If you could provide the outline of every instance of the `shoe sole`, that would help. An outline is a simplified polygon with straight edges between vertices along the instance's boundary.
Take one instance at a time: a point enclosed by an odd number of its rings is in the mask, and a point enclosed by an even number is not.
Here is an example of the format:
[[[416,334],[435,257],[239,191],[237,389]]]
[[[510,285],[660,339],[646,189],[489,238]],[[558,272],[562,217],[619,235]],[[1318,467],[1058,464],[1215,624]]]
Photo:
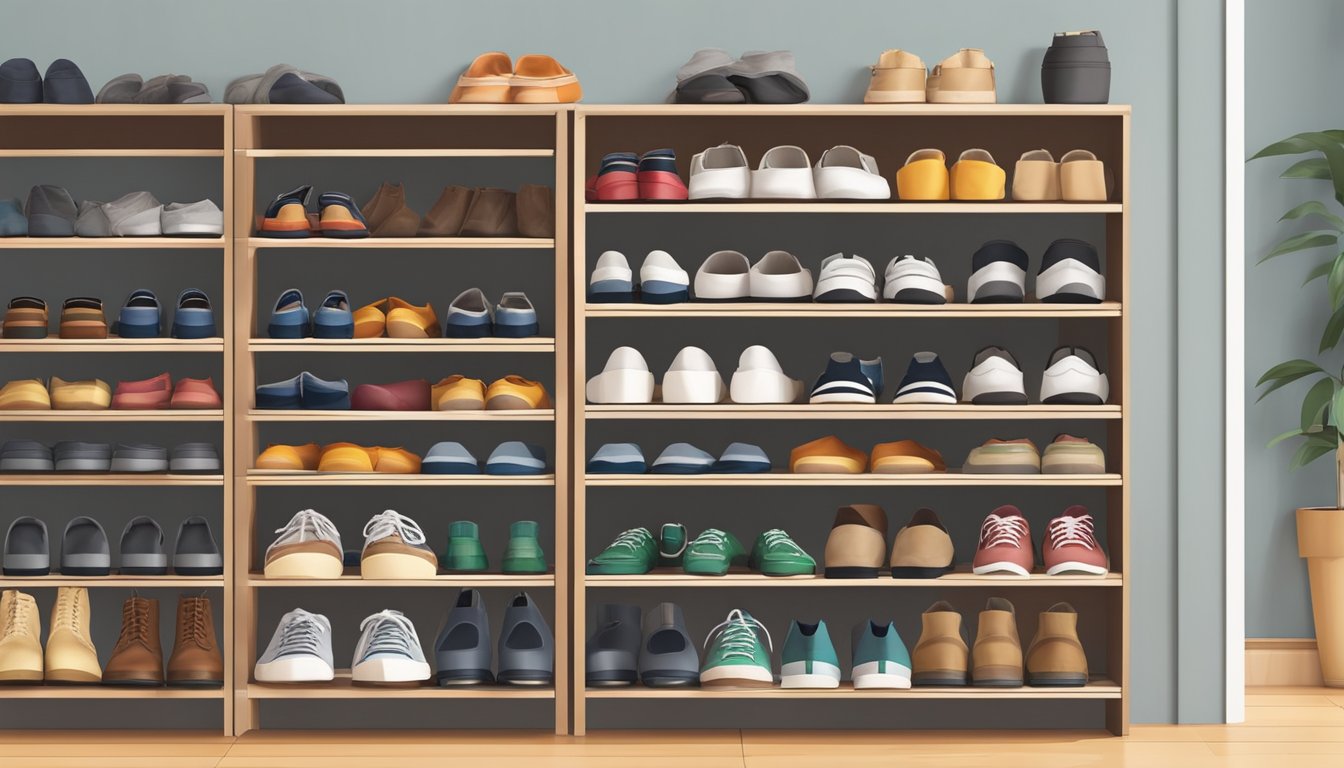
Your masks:
[[[1043,404],[1089,405],[1104,405],[1105,401],[1096,395],[1088,393],[1063,393],[1065,394],[1054,395],[1043,400]]]
[[[344,566],[339,560],[328,555],[305,552],[298,552],[280,557],[265,565],[263,571],[265,577],[269,579],[337,579],[343,574]]]
[[[945,567],[929,567],[895,566],[891,567],[891,577],[899,579],[935,579],[954,571],[954,565],[949,565]]]
[[[437,573],[437,566],[415,555],[388,553],[370,556],[362,559],[360,566],[360,576],[365,579],[408,580],[433,578]]]
[[[334,670],[317,657],[291,657],[264,664],[257,664],[253,674],[259,682],[310,682],[329,681],[334,678]]]
[[[837,567],[831,567],[829,566],[825,568],[824,577],[830,579],[870,579],[878,577],[879,568],[875,567],[861,567],[857,566]]]
[[[1027,685],[1034,687],[1082,687],[1087,685],[1088,679],[1086,674],[1062,672],[1060,673],[1029,673],[1027,677]]]
[[[971,404],[976,405],[1027,405],[1027,397],[1024,393],[1014,392],[989,392],[977,395],[970,400]]]

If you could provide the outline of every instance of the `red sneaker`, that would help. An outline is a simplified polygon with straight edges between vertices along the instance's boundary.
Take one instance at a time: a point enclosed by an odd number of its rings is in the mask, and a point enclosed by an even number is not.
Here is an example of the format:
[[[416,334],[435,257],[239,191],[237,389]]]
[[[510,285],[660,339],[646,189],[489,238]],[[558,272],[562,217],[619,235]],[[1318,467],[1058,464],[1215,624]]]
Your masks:
[[[1081,504],[1068,507],[1060,516],[1050,521],[1045,534],[1042,549],[1043,561],[1048,575],[1081,574],[1104,575],[1109,572],[1108,558],[1094,534],[1094,519]]]
[[[430,411],[430,385],[427,380],[417,379],[385,384],[365,384],[357,386],[352,393],[351,406],[353,410],[397,411]]]
[[[982,525],[978,546],[973,562],[973,574],[1012,574],[1028,578],[1034,565],[1034,560],[1029,523],[1016,506],[1005,505],[996,509],[987,516]]]
[[[170,374],[164,373],[150,379],[130,382],[122,381],[117,384],[111,402],[111,409],[155,410],[168,408],[172,397],[173,389]]]
[[[201,379],[184,378],[179,379],[172,393],[170,407],[176,409],[216,410],[222,408],[222,400],[213,383],[212,377]]]
[[[605,155],[602,159],[597,177],[592,183],[592,194],[590,199],[596,201],[627,201],[640,199],[640,186],[636,177],[639,165],[638,157],[634,153],[618,152]]]
[[[675,154],[672,149],[658,149],[644,153],[639,159],[637,177],[639,198],[645,200],[686,200],[688,196],[688,189],[678,173]]]

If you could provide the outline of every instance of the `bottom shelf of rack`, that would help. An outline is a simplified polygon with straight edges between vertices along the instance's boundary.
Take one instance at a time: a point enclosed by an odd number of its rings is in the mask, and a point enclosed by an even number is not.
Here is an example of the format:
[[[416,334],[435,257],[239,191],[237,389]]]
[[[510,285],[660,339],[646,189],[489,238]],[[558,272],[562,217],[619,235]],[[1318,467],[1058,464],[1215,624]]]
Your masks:
[[[211,699],[223,700],[224,696],[223,688],[150,687],[97,685],[6,685],[0,688],[0,701],[11,699]]]
[[[265,683],[253,681],[247,685],[247,696],[251,699],[373,699],[396,698],[435,699],[554,699],[554,688],[548,687],[482,685],[468,686],[440,687],[432,682],[410,686],[357,685],[352,682],[349,670],[337,670],[335,680],[328,682],[289,683]]]
[[[1030,687],[1010,688],[958,687],[918,687],[907,689],[873,689],[855,690],[848,681],[833,689],[765,688],[650,688],[639,686],[600,688],[587,688],[584,695],[589,699],[662,699],[683,698],[710,699],[714,698],[787,699],[863,698],[902,699],[1005,699],[1022,700],[1045,699],[1120,699],[1122,694],[1121,686],[1106,678],[1095,678],[1083,687]]]

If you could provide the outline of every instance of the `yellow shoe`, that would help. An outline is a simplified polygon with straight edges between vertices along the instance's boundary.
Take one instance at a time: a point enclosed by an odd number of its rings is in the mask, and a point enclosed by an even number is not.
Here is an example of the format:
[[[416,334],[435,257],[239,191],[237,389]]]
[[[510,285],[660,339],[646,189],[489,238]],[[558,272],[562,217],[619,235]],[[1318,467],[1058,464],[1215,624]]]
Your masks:
[[[867,468],[867,454],[844,443],[835,436],[826,436],[797,447],[790,454],[790,472],[803,473],[862,474]]]
[[[0,410],[49,410],[52,406],[51,400],[46,387],[40,379],[23,379],[8,382],[0,390]]]
[[[918,150],[908,156],[906,163],[897,173],[897,188],[899,198],[903,200],[949,200],[949,176],[944,153],[939,149],[927,148]]]
[[[995,162],[991,154],[984,149],[966,149],[960,156],[957,162],[953,164],[950,174],[950,190],[952,200],[1002,200],[1005,195],[1006,173]]]
[[[405,474],[419,474],[421,470],[421,458],[417,455],[399,447],[389,448],[383,446],[370,449],[375,455],[373,471],[380,473]]]
[[[420,307],[395,297],[390,297],[388,301],[390,309],[387,313],[386,327],[388,336],[394,338],[429,338],[442,336],[437,317],[430,303]]]
[[[5,590],[0,596],[0,683],[24,682],[39,683],[43,680],[43,650],[40,640],[40,616],[36,602],[32,596],[15,590]]]
[[[353,312],[354,328],[354,338],[378,338],[384,336],[386,328],[386,315],[389,299],[381,299],[358,309]]]
[[[294,471],[317,471],[321,450],[315,442],[303,445],[271,445],[257,457],[256,468],[260,469]]]
[[[322,449],[317,469],[321,472],[367,473],[374,472],[374,466],[377,459],[377,449],[364,447],[351,443],[340,442],[326,445]]]
[[[60,587],[58,591],[55,605],[52,612],[45,656],[45,679],[49,682],[82,683],[99,683],[102,678],[102,669],[99,663],[97,653],[90,636],[90,610],[88,590],[82,587]]]
[[[890,474],[899,474],[945,472],[946,466],[941,454],[936,450],[924,446],[913,440],[902,440],[875,445],[871,454],[871,471],[875,473]]]
[[[50,399],[52,408],[60,410],[101,410],[109,408],[112,400],[112,390],[108,383],[100,379],[71,381],[66,381],[54,376],[50,379]]]
[[[542,384],[514,375],[509,375],[490,384],[485,394],[485,409],[490,410],[513,410],[550,409],[552,405],[549,395]]]
[[[482,380],[469,378],[461,375],[454,375],[441,380],[432,386],[431,397],[433,409],[438,411],[459,410],[481,410],[485,409],[486,387]]]

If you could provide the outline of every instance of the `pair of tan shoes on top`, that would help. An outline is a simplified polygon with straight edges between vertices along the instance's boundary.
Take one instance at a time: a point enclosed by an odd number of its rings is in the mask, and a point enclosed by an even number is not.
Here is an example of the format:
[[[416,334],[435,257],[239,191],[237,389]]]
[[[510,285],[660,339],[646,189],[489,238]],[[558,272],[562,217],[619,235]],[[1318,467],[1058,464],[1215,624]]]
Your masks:
[[[963,48],[937,65],[929,73],[920,57],[907,51],[897,49],[885,51],[880,56],[877,64],[871,68],[872,78],[864,99],[865,103],[996,103],[996,91],[994,65],[980,48]]]
[[[506,53],[495,51],[482,54],[473,61],[460,77],[449,98],[449,103],[571,103],[579,101],[583,94],[577,77],[553,58],[546,55],[530,54],[521,56],[515,64]]]

